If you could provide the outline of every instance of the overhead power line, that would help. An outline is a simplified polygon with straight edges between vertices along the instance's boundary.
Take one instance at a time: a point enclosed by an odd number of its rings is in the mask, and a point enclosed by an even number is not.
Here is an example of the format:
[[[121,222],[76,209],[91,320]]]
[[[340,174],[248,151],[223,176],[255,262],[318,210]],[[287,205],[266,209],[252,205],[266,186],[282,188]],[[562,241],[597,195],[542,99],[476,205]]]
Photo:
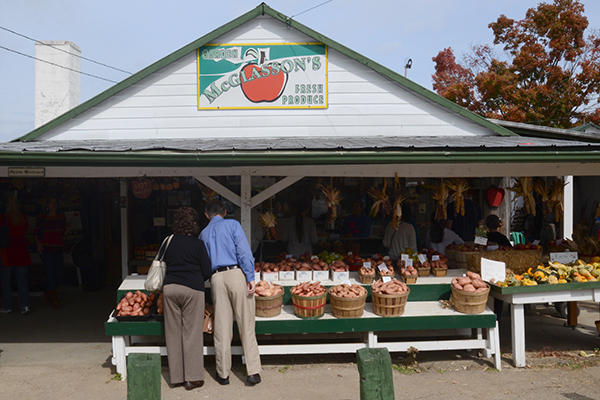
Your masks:
[[[132,73],[100,62],[87,58],[77,54],[73,54],[63,49],[54,46],[45,42],[37,40],[25,35],[4,27],[0,26],[0,29],[9,32],[13,34],[27,39],[40,44],[54,48],[56,50],[61,51],[79,58],[108,68],[121,72],[132,75]]]
[[[3,46],[0,46],[0,48],[29,58],[49,64],[58,67],[88,76],[106,81],[113,83],[118,83],[118,82],[98,76],[90,74],[71,68],[67,67],[54,63],[41,59],[25,54],[15,50],[13,50]]]
[[[333,1],[334,0],[329,0],[327,1],[326,1],[313,7],[299,13],[295,15],[293,15],[289,18],[291,19],[309,11],[310,11],[319,7]]]

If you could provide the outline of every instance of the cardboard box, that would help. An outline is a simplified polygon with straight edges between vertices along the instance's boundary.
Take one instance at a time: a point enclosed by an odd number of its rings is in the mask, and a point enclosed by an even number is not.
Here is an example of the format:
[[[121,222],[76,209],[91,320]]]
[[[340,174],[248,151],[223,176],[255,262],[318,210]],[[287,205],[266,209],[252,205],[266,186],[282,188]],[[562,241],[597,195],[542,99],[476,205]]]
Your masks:
[[[337,272],[332,270],[331,273],[331,279],[335,282],[341,282],[349,280],[349,271]]]
[[[267,281],[278,281],[279,279],[279,273],[277,272],[262,272],[262,280]]]
[[[329,278],[329,271],[327,270],[324,271],[320,270],[313,270],[313,280],[317,281],[321,281],[328,280]]]
[[[296,276],[296,280],[301,281],[311,281],[313,277],[313,271],[300,271],[296,270],[295,272]]]
[[[295,280],[295,271],[279,271],[279,279],[280,281],[284,281]]]

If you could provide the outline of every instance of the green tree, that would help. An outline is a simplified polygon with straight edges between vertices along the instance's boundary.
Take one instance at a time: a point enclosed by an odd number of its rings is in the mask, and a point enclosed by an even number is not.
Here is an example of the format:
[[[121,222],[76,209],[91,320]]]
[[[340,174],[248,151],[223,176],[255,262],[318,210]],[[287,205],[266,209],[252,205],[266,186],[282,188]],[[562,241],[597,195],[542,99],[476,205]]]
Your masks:
[[[444,49],[434,58],[435,72],[433,76],[433,89],[442,96],[485,117],[562,128],[568,128],[587,122],[600,123],[600,39],[596,31],[586,35],[588,21],[584,14],[584,6],[576,0],[554,0],[553,4],[542,3],[528,10],[524,19],[517,21],[502,15],[496,21],[488,25],[494,32],[494,45],[503,47],[505,59],[498,59],[490,45],[473,46],[470,54],[465,55],[462,62],[457,62],[451,47]]]

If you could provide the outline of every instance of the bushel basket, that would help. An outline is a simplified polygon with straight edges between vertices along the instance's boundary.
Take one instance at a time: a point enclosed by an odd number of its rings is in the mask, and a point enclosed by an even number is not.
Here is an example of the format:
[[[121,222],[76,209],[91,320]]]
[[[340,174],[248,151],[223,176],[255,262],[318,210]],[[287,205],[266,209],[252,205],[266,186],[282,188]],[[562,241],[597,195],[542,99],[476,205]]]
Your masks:
[[[364,308],[366,303],[367,291],[364,294],[358,297],[340,297],[333,294],[329,293],[331,307],[333,316],[340,318],[360,318],[363,314]]]
[[[315,319],[319,318],[324,315],[327,296],[327,291],[321,295],[311,297],[299,296],[293,293],[291,295],[294,308],[294,312],[296,316],[301,318],[308,319]]]
[[[487,290],[482,292],[467,292],[457,289],[453,286],[451,287],[452,293],[452,301],[456,311],[467,314],[477,314],[481,313],[485,310],[490,289],[488,284],[487,286]]]
[[[277,316],[281,313],[283,296],[284,292],[283,291],[278,294],[274,296],[255,296],[256,311],[255,312],[256,317],[273,317]]]
[[[384,317],[395,317],[403,315],[410,291],[403,292],[405,293],[388,295],[389,294],[379,294],[375,292],[371,292],[374,314]]]

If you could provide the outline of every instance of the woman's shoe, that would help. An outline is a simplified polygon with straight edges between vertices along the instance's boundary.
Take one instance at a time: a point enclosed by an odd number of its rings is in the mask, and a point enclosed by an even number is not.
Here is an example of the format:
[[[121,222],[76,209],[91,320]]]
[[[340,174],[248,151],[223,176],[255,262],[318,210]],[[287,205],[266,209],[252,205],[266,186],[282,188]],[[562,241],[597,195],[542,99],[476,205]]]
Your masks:
[[[10,309],[6,309],[2,308],[1,310],[0,308],[0,313],[2,314],[6,314],[11,313],[12,310]]]
[[[25,307],[21,310],[21,314],[26,315],[24,314],[28,314],[32,311],[28,308],[30,307]]]
[[[193,390],[193,389],[202,387],[204,384],[204,380],[199,380],[201,381],[186,381],[184,384],[185,389],[188,390]]]

